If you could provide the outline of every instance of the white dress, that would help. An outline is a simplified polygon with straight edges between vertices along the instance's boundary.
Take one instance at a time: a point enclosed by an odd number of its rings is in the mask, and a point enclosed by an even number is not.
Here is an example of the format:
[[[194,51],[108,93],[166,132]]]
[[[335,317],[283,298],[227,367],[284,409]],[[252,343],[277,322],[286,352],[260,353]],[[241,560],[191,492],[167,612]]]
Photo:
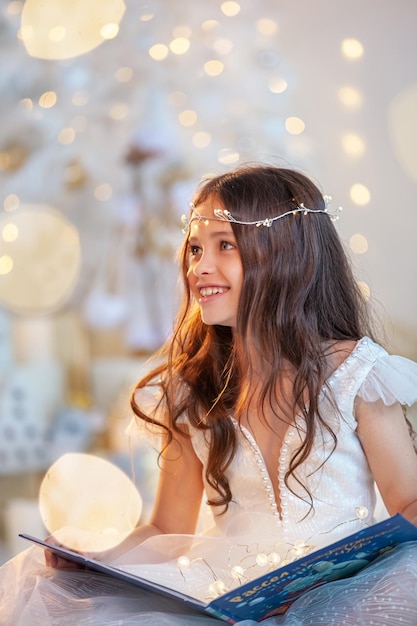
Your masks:
[[[223,516],[209,516],[205,505],[200,517],[211,517],[213,525],[197,536],[165,535],[151,538],[118,560],[115,565],[205,600],[210,600],[209,587],[214,575],[229,587],[238,582],[230,569],[244,566],[246,576],[255,577],[262,574],[264,565],[255,563],[258,554],[267,554],[287,558],[302,542],[314,548],[323,546],[377,521],[375,485],[357,435],[353,407],[357,395],[370,402],[380,398],[388,405],[397,401],[410,406],[417,400],[417,364],[402,357],[390,355],[381,347],[366,337],[359,341],[351,354],[327,381],[320,398],[321,411],[337,436],[337,446],[332,455],[333,441],[327,433],[317,433],[312,453],[296,474],[302,484],[307,484],[313,499],[314,511],[300,484],[292,477],[288,488],[283,480],[292,452],[299,445],[303,424],[300,418],[286,433],[277,469],[282,515],[278,511],[269,475],[259,449],[250,433],[236,425],[238,451],[226,473],[234,499]],[[184,608],[162,597],[94,573],[82,571],[57,571],[44,567],[42,550],[34,547],[20,554],[0,569],[0,624],[9,626],[84,625],[152,624],[152,626],[177,625],[221,624],[219,620]],[[352,578],[329,583],[306,593],[292,604],[285,615],[268,619],[261,623],[271,625],[300,626],[369,624],[391,626],[417,624],[417,542],[410,542],[395,549]],[[205,431],[191,430],[194,450],[205,466],[208,449]],[[178,554],[188,556],[187,567],[179,567]],[[329,389],[339,408],[338,415],[329,399]],[[210,486],[206,485],[206,495],[212,495]],[[245,620],[242,625],[255,624],[250,620]]]

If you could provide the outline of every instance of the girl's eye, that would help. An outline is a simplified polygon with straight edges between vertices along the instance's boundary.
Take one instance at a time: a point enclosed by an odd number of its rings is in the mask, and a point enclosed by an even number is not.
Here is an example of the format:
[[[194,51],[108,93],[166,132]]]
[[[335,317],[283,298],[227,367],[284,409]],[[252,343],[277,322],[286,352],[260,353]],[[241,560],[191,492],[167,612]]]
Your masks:
[[[236,246],[235,245],[231,243],[226,241],[222,241],[221,244],[221,249],[224,250],[230,250],[235,249]]]
[[[190,245],[190,255],[193,256],[197,255],[200,253],[200,249],[199,246],[195,245]]]

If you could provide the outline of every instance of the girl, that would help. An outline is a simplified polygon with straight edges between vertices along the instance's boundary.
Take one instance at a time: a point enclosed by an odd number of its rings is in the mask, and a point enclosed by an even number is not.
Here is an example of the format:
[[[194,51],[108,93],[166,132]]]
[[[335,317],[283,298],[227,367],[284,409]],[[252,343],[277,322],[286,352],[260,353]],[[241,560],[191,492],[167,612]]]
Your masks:
[[[131,398],[135,419],[129,432],[161,437],[160,479],[150,523],[137,528],[119,548],[101,558],[167,585],[207,599],[208,581],[214,572],[218,580],[232,573],[237,578],[260,575],[259,554],[279,559],[282,545],[320,547],[375,522],[376,484],[390,516],[399,512],[417,524],[417,459],[402,406],[417,401],[417,364],[401,357],[391,356],[375,341],[364,303],[321,193],[308,177],[292,170],[260,165],[244,167],[207,181],[197,193],[184,229],[186,235],[180,259],[185,293],[173,336],[162,351],[163,362],[138,383]],[[3,568],[2,588],[23,565],[25,573],[13,581],[24,599],[19,605],[8,586],[0,612],[13,624],[24,624],[24,615],[31,615],[30,624],[218,624],[217,620],[182,610],[179,616],[167,602],[92,574],[76,571],[58,572],[35,564],[34,547]],[[283,616],[270,617],[265,624],[417,624],[417,543],[411,542],[391,551],[354,577],[327,584],[304,594]],[[214,522],[209,530],[200,530],[208,506]],[[63,569],[67,564],[47,552],[47,564]]]

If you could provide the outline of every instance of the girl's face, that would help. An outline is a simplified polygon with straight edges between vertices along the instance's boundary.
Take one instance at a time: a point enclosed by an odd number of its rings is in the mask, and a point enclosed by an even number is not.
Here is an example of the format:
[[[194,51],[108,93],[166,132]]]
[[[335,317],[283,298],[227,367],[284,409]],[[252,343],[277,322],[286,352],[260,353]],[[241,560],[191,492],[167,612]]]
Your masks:
[[[190,290],[200,307],[201,316],[204,323],[210,325],[236,326],[238,306],[243,280],[243,267],[232,228],[229,222],[214,220],[213,208],[224,209],[218,201],[210,199],[197,207],[198,214],[209,219],[194,219],[190,224],[188,244],[189,250],[189,265],[187,274]]]

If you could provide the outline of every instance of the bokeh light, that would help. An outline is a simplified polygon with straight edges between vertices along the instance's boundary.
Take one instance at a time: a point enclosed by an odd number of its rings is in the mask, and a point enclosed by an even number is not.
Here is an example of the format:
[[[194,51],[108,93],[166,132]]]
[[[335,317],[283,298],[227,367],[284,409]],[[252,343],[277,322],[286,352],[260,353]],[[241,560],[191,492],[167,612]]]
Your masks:
[[[364,155],[365,151],[365,143],[362,137],[356,133],[347,133],[342,136],[341,144],[342,142],[342,147],[345,153],[351,156],[360,157]]]
[[[396,157],[401,166],[408,176],[417,184],[417,118],[416,114],[417,106],[417,84],[413,84],[402,91],[394,98],[389,107],[388,115],[390,136]]]
[[[356,110],[360,108],[363,100],[362,95],[359,90],[355,87],[351,86],[341,86],[338,91],[338,98],[341,103],[346,107],[352,110]]]
[[[366,282],[362,281],[358,281],[358,286],[365,300],[370,300],[371,294],[371,290],[369,286]]]
[[[0,302],[5,308],[17,313],[48,313],[59,309],[66,303],[73,292],[78,280],[81,261],[81,251],[78,231],[64,216],[47,206],[27,205],[13,212],[13,219],[8,211],[0,216],[0,225],[2,257],[2,268],[0,280]]]
[[[123,0],[108,0],[104,3],[100,0],[41,0],[26,0],[22,9],[20,36],[28,53],[32,56],[44,59],[67,59],[76,57],[86,53],[96,48],[105,41],[114,38],[119,33],[119,25],[125,11],[125,5]]]
[[[296,135],[301,134],[305,129],[305,124],[304,122],[301,118],[294,116],[290,117],[288,117],[285,122],[285,127],[287,131],[291,134]]]
[[[103,458],[81,453],[67,453],[58,459],[48,470],[41,484],[39,495],[39,507],[43,523],[49,532],[56,535],[66,547],[79,551],[99,551],[111,548],[120,543],[136,527],[142,512],[142,499],[134,484],[125,473],[113,464]]]
[[[347,38],[342,41],[341,47],[342,53],[344,57],[351,60],[355,60],[359,59],[363,56],[364,52],[364,47],[362,43],[356,39],[352,38]]]
[[[365,254],[368,250],[368,242],[367,238],[363,235],[359,233],[357,233],[350,238],[349,243],[351,250],[356,254]]]
[[[224,15],[228,17],[234,17],[240,12],[241,8],[238,2],[231,0],[226,0],[228,1],[222,3],[220,8]]]
[[[350,189],[350,197],[353,202],[358,205],[361,206],[367,205],[370,202],[371,196],[369,189],[365,185],[360,183],[355,183]]]

